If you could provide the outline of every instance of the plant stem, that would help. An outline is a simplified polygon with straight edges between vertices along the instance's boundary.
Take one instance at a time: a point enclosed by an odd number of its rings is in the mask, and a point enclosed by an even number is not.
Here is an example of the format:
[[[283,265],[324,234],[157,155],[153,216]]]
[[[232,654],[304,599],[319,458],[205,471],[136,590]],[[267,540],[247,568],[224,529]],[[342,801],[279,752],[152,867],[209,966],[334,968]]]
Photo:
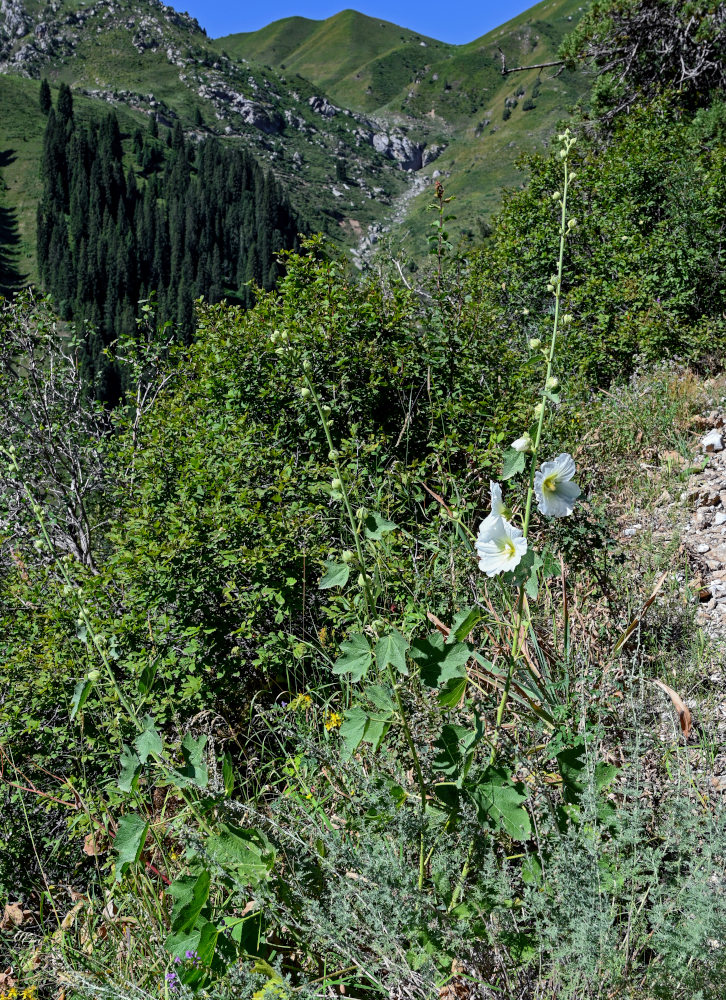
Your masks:
[[[534,494],[534,484],[538,453],[542,435],[547,402],[547,385],[551,376],[558,334],[565,242],[567,230],[566,219],[569,172],[567,157],[564,158],[564,184],[561,205],[559,252],[557,268],[556,283],[554,288],[555,304],[552,335],[547,356],[547,366],[542,394],[540,412],[532,448],[528,489],[523,522],[523,536],[527,538]],[[514,670],[520,653],[519,644],[525,600],[524,584],[520,584],[511,651],[506,679],[501,699],[497,711],[490,758],[490,766],[495,762],[497,750],[498,736],[507,703]],[[569,144],[563,148],[569,152]]]
[[[341,484],[340,488],[354,539],[359,566],[364,579],[363,590],[370,615],[375,617],[375,602],[371,592],[360,537],[360,531],[357,518],[353,514],[346,482],[330,432],[327,415],[323,410],[315,385],[308,372],[303,365],[305,382],[318,412],[325,434],[336,475]],[[426,784],[401,697],[392,669],[389,664],[388,671],[402,722],[405,739],[410,750],[420,790],[422,821],[426,811]],[[425,841],[422,823],[419,852],[419,890],[423,887],[425,872]]]
[[[360,539],[360,531],[358,522],[352,511],[346,480],[338,460],[338,454],[333,442],[330,432],[328,417],[324,412],[315,386],[308,372],[303,368],[306,383],[316,407],[327,441],[336,476],[341,484],[340,488],[344,504],[353,535],[360,571],[364,580],[363,589],[366,602],[370,615],[375,617],[375,602],[371,591]]]
[[[399,688],[395,681],[392,669],[389,663],[388,669],[389,677],[392,684],[403,727],[405,738],[412,756],[421,795],[421,808],[422,826],[420,834],[419,857],[419,889],[423,888],[425,872],[425,843],[423,823],[426,811],[426,785],[419,759],[408,723],[402,701]]]

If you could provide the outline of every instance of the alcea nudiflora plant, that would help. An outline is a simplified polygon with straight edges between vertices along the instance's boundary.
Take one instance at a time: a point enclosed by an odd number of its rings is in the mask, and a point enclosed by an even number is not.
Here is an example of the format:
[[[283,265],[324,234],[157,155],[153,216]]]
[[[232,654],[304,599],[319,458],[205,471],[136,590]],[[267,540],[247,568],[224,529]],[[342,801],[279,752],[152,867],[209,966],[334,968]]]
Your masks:
[[[528,482],[523,510],[516,519],[503,502],[501,484],[491,483],[492,512],[481,522],[476,536],[460,521],[457,526],[467,532],[481,571],[489,578],[499,577],[501,595],[509,604],[509,619],[504,630],[511,639],[504,672],[466,639],[487,613],[479,605],[459,612],[450,628],[442,624],[433,635],[416,636],[377,604],[384,585],[368,568],[371,552],[384,533],[397,527],[377,513],[354,507],[354,470],[347,464],[333,438],[330,406],[322,401],[329,388],[315,384],[312,361],[292,329],[272,333],[276,353],[300,370],[300,398],[313,406],[325,434],[332,471],[329,496],[340,503],[352,546],[326,564],[320,587],[344,590],[358,628],[343,642],[332,672],[349,680],[350,701],[340,728],[344,757],[349,758],[365,742],[377,751],[393,726],[400,726],[417,787],[406,794],[406,802],[416,802],[420,817],[418,852],[419,889],[423,891],[430,849],[427,810],[433,808],[454,826],[464,805],[475,808],[483,826],[523,841],[532,833],[525,788],[498,759],[499,736],[510,699],[516,701],[519,709],[553,725],[541,677],[529,670],[523,647],[529,621],[529,601],[536,598],[540,579],[560,570],[551,553],[537,553],[530,545],[528,535],[534,504],[545,518],[569,516],[581,491],[574,481],[575,467],[572,457],[563,453],[541,461],[547,406],[559,402],[558,379],[554,373],[558,333],[572,318],[561,313],[566,240],[578,223],[567,215],[568,191],[574,177],[568,158],[576,139],[567,131],[560,136],[563,187],[552,195],[560,210],[558,260],[548,287],[554,298],[553,323],[546,342],[533,337],[529,347],[542,355],[544,373],[541,397],[532,408],[533,423],[514,443],[504,458],[503,482],[524,471],[529,457]],[[434,692],[438,706],[445,711],[467,705],[467,691],[478,686],[477,676],[499,693],[492,725],[472,706],[469,712],[470,728],[444,723],[434,744],[434,757],[426,769],[406,711],[407,694],[422,689]],[[451,909],[458,904],[468,872],[466,866],[457,884],[451,887],[446,902]],[[353,570],[359,594],[347,590]],[[529,677],[515,682],[515,674],[522,665]],[[509,598],[513,584],[516,597]]]

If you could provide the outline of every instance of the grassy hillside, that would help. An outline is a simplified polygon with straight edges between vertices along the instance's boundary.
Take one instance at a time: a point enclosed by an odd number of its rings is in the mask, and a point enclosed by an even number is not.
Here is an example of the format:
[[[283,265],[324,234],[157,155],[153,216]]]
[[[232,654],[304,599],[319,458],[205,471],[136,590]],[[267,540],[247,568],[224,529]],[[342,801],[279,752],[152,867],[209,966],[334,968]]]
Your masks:
[[[38,105],[38,84],[34,81],[0,76],[0,105],[4,109],[0,119],[0,237],[4,255],[0,270],[0,293],[12,290],[15,286],[37,278],[35,267],[35,214],[41,186],[37,167],[40,157],[45,120]],[[37,169],[29,169],[29,163],[35,164]]]
[[[188,134],[220,136],[225,142],[241,143],[281,180],[299,212],[343,243],[355,244],[369,227],[384,228],[403,215],[416,236],[407,250],[419,257],[424,251],[429,218],[424,210],[434,173],[458,199],[453,231],[476,234],[499,204],[501,187],[518,182],[514,162],[521,151],[538,148],[587,86],[582,77],[535,70],[502,77],[499,46],[510,66],[552,60],[560,41],[581,15],[576,0],[547,0],[469,45],[450,45],[348,9],[322,22],[293,16],[261,30],[211,41],[195,20],[153,0],[68,0],[48,7],[37,0],[14,0],[26,33],[0,29],[0,77],[6,114],[0,124],[0,140],[11,153],[3,174],[9,189],[2,194],[4,241],[18,258],[18,280],[35,277],[35,201],[38,191],[37,168],[43,124],[37,105],[37,85],[26,78],[47,77],[55,87],[64,81],[104,112],[109,105],[132,114],[143,126],[154,115],[163,129],[180,120]],[[420,164],[417,187],[423,192],[411,201],[413,174]]]
[[[515,164],[521,152],[541,149],[559,122],[586,91],[588,83],[581,74],[547,68],[502,75],[501,48],[508,68],[554,61],[560,43],[584,12],[579,0],[546,0],[467,45],[449,45],[349,10],[319,22],[295,18],[278,21],[257,32],[217,39],[214,45],[237,58],[264,59],[277,68],[298,72],[329,93],[333,100],[402,127],[414,136],[422,124],[444,139],[446,151],[422,170],[425,189],[408,203],[405,224],[398,235],[407,242],[407,251],[417,257],[423,252],[430,219],[424,208],[432,198],[427,186],[435,174],[458,200],[452,208],[457,217],[451,228],[454,236],[477,235],[500,203],[502,188],[519,184],[523,179]]]
[[[353,10],[345,10],[323,21],[290,18],[275,22],[257,32],[227,36],[216,41],[215,45],[238,58],[257,59],[282,69],[300,74],[323,88],[337,101],[352,108],[370,112],[394,99],[407,85],[412,75],[435,54],[435,59],[455,47],[390,23],[366,16]]]

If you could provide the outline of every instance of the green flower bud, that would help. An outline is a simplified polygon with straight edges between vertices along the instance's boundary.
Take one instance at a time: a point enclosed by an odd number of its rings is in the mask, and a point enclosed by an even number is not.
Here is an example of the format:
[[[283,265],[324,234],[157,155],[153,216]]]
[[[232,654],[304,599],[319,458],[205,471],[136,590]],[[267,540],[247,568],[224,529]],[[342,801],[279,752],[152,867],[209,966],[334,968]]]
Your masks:
[[[359,507],[356,513],[357,520],[364,520],[367,516],[367,509],[364,507]]]
[[[542,414],[544,410],[544,404],[541,402],[534,407],[534,414],[535,418],[539,419]]]
[[[100,672],[97,668],[89,672],[87,676],[87,680],[91,682],[97,681],[100,676]]]
[[[335,450],[330,450],[328,454],[328,456],[329,460],[334,461],[338,456],[339,458],[339,454],[340,453]]]
[[[307,387],[303,387],[300,391],[300,394],[303,399],[309,398],[311,394],[309,389]]]
[[[334,490],[338,490],[342,487],[342,483],[340,479],[338,478],[334,478],[331,482],[331,486]]]
[[[321,407],[322,411],[325,415],[329,415],[332,411],[330,406],[326,404]]]
[[[557,201],[561,200],[562,196],[560,191],[558,190],[554,192],[553,191],[552,197],[551,195],[553,201]]]
[[[529,341],[529,346],[531,350],[538,350],[542,345],[541,339],[537,338],[531,338]]]
[[[576,172],[572,170],[569,174],[569,181],[571,182],[575,180],[577,176]]]
[[[562,320],[562,325],[567,326],[571,324],[573,320],[573,315],[568,313],[563,315]]]
[[[280,339],[285,343],[289,341],[289,334],[285,331],[283,331],[280,335]]]
[[[367,582],[366,577],[363,573],[360,573],[358,577],[358,582],[359,586],[364,587],[365,587]]]
[[[526,317],[527,316],[530,314],[530,309],[525,307],[522,311],[522,315]]]
[[[350,550],[345,550],[342,554],[341,558],[343,563],[347,564],[351,562],[354,557],[354,553]]]
[[[559,379],[555,376],[550,376],[546,381],[546,388],[549,390],[556,389],[559,385]]]
[[[308,360],[310,359],[305,359],[302,364],[303,370],[307,372],[311,370],[312,366],[310,361]]]
[[[552,283],[548,283],[547,287],[547,291],[549,292],[553,292],[554,290],[554,286]]]
[[[571,218],[568,222],[568,229],[572,230],[572,229],[576,228],[578,224],[578,220],[575,218]]]

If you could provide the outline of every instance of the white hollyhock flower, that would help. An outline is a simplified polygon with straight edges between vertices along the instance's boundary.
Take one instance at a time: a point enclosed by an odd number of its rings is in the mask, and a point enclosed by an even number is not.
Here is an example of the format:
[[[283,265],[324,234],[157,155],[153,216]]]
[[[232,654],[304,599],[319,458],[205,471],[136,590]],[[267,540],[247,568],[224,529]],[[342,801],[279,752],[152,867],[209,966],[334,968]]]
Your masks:
[[[474,545],[479,559],[479,568],[490,577],[515,569],[527,551],[527,541],[521,530],[513,526],[502,517],[498,516],[483,522]]]
[[[479,536],[487,532],[496,519],[505,515],[506,508],[502,500],[502,490],[500,485],[496,482],[490,481],[491,513],[480,523],[479,530]]]
[[[573,459],[568,453],[561,453],[553,461],[544,463],[535,475],[534,486],[539,511],[546,516],[553,517],[562,517],[570,515],[574,508],[575,501],[580,495],[580,489],[572,480],[575,473],[575,464]]]

